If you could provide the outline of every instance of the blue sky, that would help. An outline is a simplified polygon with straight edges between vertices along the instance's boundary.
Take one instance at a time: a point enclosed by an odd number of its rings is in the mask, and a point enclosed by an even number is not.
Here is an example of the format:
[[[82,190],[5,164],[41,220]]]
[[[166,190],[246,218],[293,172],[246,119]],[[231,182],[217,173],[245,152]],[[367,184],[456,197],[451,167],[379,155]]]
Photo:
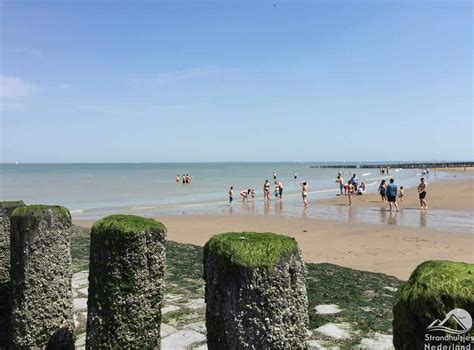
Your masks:
[[[472,85],[472,5],[469,1],[269,2],[250,3],[202,2],[181,2],[177,4],[154,2],[2,2],[1,9],[1,162],[245,161],[330,160],[473,160]]]

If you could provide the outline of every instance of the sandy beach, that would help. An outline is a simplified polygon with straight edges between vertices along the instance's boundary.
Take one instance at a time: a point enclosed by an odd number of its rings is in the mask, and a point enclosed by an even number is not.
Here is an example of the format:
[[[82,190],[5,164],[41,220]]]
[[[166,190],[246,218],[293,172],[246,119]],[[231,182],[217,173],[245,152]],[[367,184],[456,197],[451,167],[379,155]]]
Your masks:
[[[428,188],[426,200],[430,209],[474,210],[474,178],[470,180],[450,181],[441,181],[430,184],[428,181]],[[354,206],[380,207],[388,207],[388,203],[383,203],[379,194],[375,193],[379,184],[370,187],[368,193],[361,196],[354,196]],[[420,207],[416,188],[409,188],[405,190],[403,202],[402,204],[398,198],[397,201],[401,208],[417,209]],[[349,202],[346,196],[337,196],[330,199],[318,200],[311,202],[314,204],[320,204],[345,205]]]
[[[315,263],[326,262],[357,269],[388,274],[403,279],[407,279],[416,266],[423,261],[444,259],[474,263],[474,235],[421,228],[375,224],[351,223],[340,223],[332,221],[303,218],[289,218],[274,216],[244,215],[195,215],[155,217],[168,227],[168,239],[182,243],[204,245],[211,236],[218,233],[233,231],[273,232],[291,235],[297,239],[303,252],[305,261]],[[442,182],[430,185],[428,198],[430,208],[442,208],[456,210],[473,210],[472,192],[473,181],[462,182]],[[380,200],[378,194],[372,193],[356,198],[354,206],[363,206],[386,207]],[[408,189],[406,193],[403,208],[417,208],[416,189]],[[310,205],[340,205],[346,203],[347,197],[314,202]],[[75,221],[75,224],[90,227],[93,221]]]

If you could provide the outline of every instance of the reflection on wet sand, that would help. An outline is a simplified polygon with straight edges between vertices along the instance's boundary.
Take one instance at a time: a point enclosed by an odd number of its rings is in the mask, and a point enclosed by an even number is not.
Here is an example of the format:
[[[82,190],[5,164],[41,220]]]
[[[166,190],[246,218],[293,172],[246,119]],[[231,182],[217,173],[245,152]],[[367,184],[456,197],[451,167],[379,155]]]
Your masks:
[[[305,208],[300,202],[296,203],[285,201],[271,201],[256,200],[247,202],[236,202],[231,206],[224,204],[220,206],[209,206],[206,214],[217,214],[228,213],[232,215],[238,214],[245,215],[276,215],[282,217],[298,217],[322,220],[328,220],[345,223],[356,223],[398,225],[441,230],[449,232],[461,232],[474,234],[473,212],[469,210],[456,210],[438,209],[420,210],[414,207],[402,208],[399,213],[391,212],[386,208],[349,206],[345,205],[309,205]],[[185,211],[180,208],[166,210],[146,209],[140,211],[140,215],[154,217],[162,215],[192,215],[201,213],[201,208],[188,207]],[[121,213],[129,213],[124,209]]]
[[[426,227],[427,225],[427,217],[426,210],[420,210],[420,227]]]
[[[394,211],[389,211],[389,217],[387,223],[390,225],[396,225],[397,223],[397,218],[398,212]]]
[[[276,215],[281,216],[283,212],[283,202],[281,199],[279,202],[278,200],[275,204]]]

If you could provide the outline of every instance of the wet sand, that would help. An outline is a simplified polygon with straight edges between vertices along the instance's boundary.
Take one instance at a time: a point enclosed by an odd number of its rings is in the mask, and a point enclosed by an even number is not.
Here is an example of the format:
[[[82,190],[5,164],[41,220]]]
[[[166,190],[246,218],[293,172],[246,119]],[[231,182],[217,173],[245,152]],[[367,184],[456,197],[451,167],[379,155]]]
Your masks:
[[[380,272],[406,280],[417,265],[426,260],[450,260],[474,263],[474,234],[459,233],[423,228],[376,224],[365,224],[356,222],[342,223],[334,221],[303,218],[289,218],[277,216],[249,215],[182,215],[180,216],[163,216],[155,218],[168,226],[168,240],[199,245],[204,245],[211,236],[218,233],[236,231],[274,232],[291,235],[298,240],[306,262],[317,263],[325,262],[367,271]],[[430,208],[442,208],[454,210],[473,210],[473,181],[430,184],[427,200]],[[354,206],[365,206],[384,207],[387,205],[380,202],[378,194],[374,193],[356,198]],[[403,208],[418,208],[416,189],[406,190],[406,197]],[[312,207],[347,203],[347,197],[311,202]],[[75,224],[90,227],[93,222],[74,220]]]
[[[474,178],[471,180],[450,181],[441,181],[431,184],[428,181],[428,187],[426,200],[429,208],[430,209],[474,210]],[[388,207],[388,203],[382,201],[380,195],[376,193],[379,184],[369,187],[366,194],[359,196],[354,196],[353,206],[360,206],[381,208]],[[404,193],[403,204],[398,197],[397,201],[401,208],[418,209],[420,206],[418,196],[417,188],[405,189]],[[333,198],[313,201],[312,204],[326,204],[335,205],[348,204],[348,200],[347,196],[336,196]]]

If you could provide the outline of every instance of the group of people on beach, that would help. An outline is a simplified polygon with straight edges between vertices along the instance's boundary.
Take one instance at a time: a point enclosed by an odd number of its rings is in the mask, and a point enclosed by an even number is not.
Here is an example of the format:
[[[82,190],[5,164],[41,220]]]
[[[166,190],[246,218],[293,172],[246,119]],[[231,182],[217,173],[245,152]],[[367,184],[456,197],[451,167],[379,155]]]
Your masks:
[[[335,182],[339,183],[340,195],[348,195],[349,205],[352,205],[352,197],[355,195],[363,195],[366,190],[366,186],[365,182],[361,182],[355,173],[354,173],[349,181],[345,183],[343,178],[341,172],[338,172]],[[359,184],[360,181],[360,186]]]
[[[404,192],[404,187],[396,185],[394,179],[390,177],[388,184],[384,178],[380,184],[378,190],[383,202],[388,202],[390,212],[394,208],[399,212],[399,207],[397,201],[397,197],[403,204]],[[367,186],[364,181],[360,181],[355,172],[351,177],[349,181],[345,183],[339,170],[335,182],[339,184],[340,195],[347,195],[350,207],[353,203],[353,196],[358,195],[363,195],[366,191]],[[422,209],[427,209],[427,205],[425,199],[426,195],[427,183],[424,178],[421,178],[418,188],[420,207]],[[283,194],[283,183],[277,179],[277,175],[275,171],[273,174],[274,186],[273,194],[275,199],[282,200]],[[248,188],[239,192],[243,202],[250,199],[255,199],[256,191],[254,188]],[[271,185],[268,179],[264,183],[263,187],[264,201],[266,202],[271,200]],[[306,207],[308,203],[307,199],[308,195],[308,183],[305,181],[300,184],[303,204]],[[234,197],[234,188],[232,185],[229,190],[229,204],[232,205]],[[380,170],[389,174],[389,167]],[[297,179],[297,174],[295,171],[293,179]]]
[[[273,172],[274,188],[273,195],[276,200],[282,200],[283,196],[283,185],[282,181],[277,179],[277,175],[276,172]],[[255,199],[256,194],[256,190],[253,188],[248,188],[239,192],[243,202],[250,199]],[[271,201],[271,185],[268,179],[266,179],[263,186],[264,201]],[[303,202],[306,207],[307,204],[307,195],[308,191],[307,182],[301,183],[302,191]],[[234,198],[234,188],[235,187],[231,186],[228,193],[229,197],[229,204],[232,205]],[[296,172],[294,172],[294,179],[296,180],[298,176]]]
[[[182,182],[183,184],[187,184],[192,182],[192,177],[187,174],[185,176],[183,173],[182,178]],[[176,183],[180,183],[181,182],[179,174],[177,174],[175,179]]]
[[[400,185],[400,189],[398,191],[398,187],[395,183],[395,181],[392,177],[387,185],[386,180],[382,180],[379,186],[378,191],[381,197],[383,202],[388,202],[390,211],[392,211],[392,206],[399,212],[399,207],[397,201],[397,197],[399,198],[401,203],[403,203],[404,193],[404,187]],[[421,177],[420,183],[417,187],[420,205],[420,209],[426,209],[428,208],[425,200],[427,187],[427,183],[425,179]]]

